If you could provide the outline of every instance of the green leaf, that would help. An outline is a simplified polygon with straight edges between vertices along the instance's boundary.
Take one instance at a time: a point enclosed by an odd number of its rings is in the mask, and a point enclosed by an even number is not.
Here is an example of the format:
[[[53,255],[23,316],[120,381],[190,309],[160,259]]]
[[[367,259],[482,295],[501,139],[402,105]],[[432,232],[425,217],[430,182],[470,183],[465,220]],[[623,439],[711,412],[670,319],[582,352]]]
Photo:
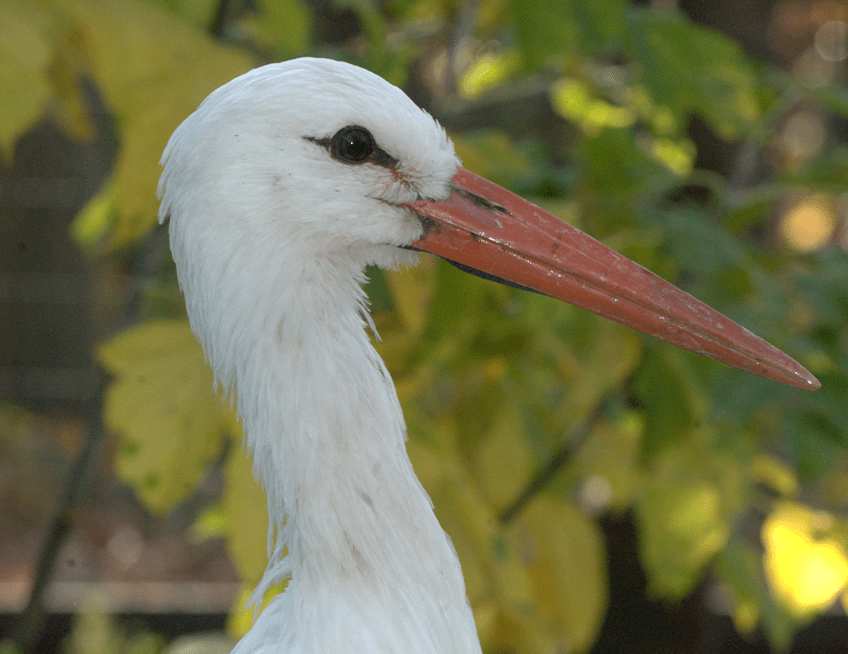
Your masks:
[[[537,172],[533,161],[523,152],[521,147],[504,132],[486,129],[482,129],[472,132],[455,135],[453,139],[457,154],[465,167],[500,185],[511,188],[533,176]]]
[[[278,58],[283,59],[302,54],[308,45],[311,27],[310,15],[306,4],[298,0],[261,0],[254,20],[256,37],[259,43],[272,48]]]
[[[795,621],[787,611],[776,604],[766,584],[760,554],[751,544],[733,539],[719,554],[716,561],[716,571],[731,594],[733,620],[736,627],[743,635],[753,632],[759,622],[773,649],[778,652],[787,652],[796,626]]]
[[[519,495],[534,473],[536,466],[536,462],[524,429],[524,424],[517,406],[513,403],[503,404],[492,422],[492,429],[486,434],[475,456],[474,474],[479,486],[493,505],[500,509],[504,508]]]
[[[630,13],[631,19],[628,36],[628,46],[635,60],[640,64],[642,79],[657,103],[668,107],[679,116],[684,117],[691,112],[699,113],[723,139],[733,139],[749,132],[760,114],[757,92],[758,84],[752,67],[739,45],[715,31],[695,24],[676,12],[633,8]]]
[[[581,174],[578,186],[586,211],[590,215],[593,237],[602,238],[608,233],[633,225],[639,205],[651,200],[678,183],[678,178],[654,158],[638,147],[632,131],[628,129],[605,129],[597,134],[582,139],[577,153]]]
[[[700,422],[703,417],[703,406],[704,402],[686,364],[686,357],[692,356],[670,348],[662,344],[656,344],[651,349],[642,366],[634,383],[634,393],[643,407],[646,422],[643,444],[643,452],[650,457],[686,437]]]
[[[728,506],[725,489],[716,481],[717,475],[711,470],[705,470],[702,451],[679,442],[676,446],[670,446],[652,462],[645,472],[642,496],[637,504],[637,515],[641,556],[648,578],[651,592],[662,597],[677,600],[688,594],[700,579],[708,562],[725,546],[730,532],[729,514],[732,507]]]
[[[572,1],[532,0],[510,0],[509,4],[510,14],[520,51],[529,69],[537,69],[560,60],[568,54],[573,52],[578,41],[578,27],[574,14]]]
[[[590,55],[605,51],[613,51],[625,33],[624,10],[628,4],[622,0],[598,0],[594,2],[583,2],[579,0],[511,0],[509,7],[520,50],[529,68],[534,69],[561,61],[572,62],[581,54]]]

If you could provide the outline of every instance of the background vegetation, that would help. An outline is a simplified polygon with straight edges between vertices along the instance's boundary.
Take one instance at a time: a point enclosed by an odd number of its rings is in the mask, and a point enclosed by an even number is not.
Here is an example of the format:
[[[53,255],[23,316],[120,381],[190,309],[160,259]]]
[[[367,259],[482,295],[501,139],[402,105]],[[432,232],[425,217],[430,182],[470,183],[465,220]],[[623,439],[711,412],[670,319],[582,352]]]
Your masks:
[[[223,489],[199,512],[193,528],[208,538],[222,537],[245,585],[233,604],[232,635],[246,631],[251,619],[241,605],[265,568],[265,500],[250,476],[237,420],[211,391],[211,374],[187,325],[162,231],[155,228],[158,159],[171,132],[215,87],[256,65],[305,54],[351,60],[399,85],[447,126],[465,166],[517,191],[699,297],[799,359],[823,381],[817,394],[786,388],[685,353],[552,300],[484,282],[429,259],[406,272],[371,271],[368,290],[382,342],[378,344],[396,382],[409,426],[412,461],[460,555],[484,651],[523,654],[594,651],[696,651],[703,612],[727,610],[741,635],[764,635],[775,651],[789,650],[795,631],[848,600],[848,264],[846,227],[848,5],[834,1],[630,3],[624,0],[337,0],[0,0],[0,152],[11,167],[21,138],[45,120],[79,143],[113,134],[115,152],[105,182],[70,226],[76,245],[101,266],[132,271],[144,259],[144,283],[134,286],[123,314],[104,317],[105,331],[131,324],[101,345],[97,358],[109,377],[102,414],[115,445],[110,462],[150,513],[167,517],[215,469],[223,473]],[[125,647],[115,636],[103,648]],[[636,551],[639,567],[623,564]]]

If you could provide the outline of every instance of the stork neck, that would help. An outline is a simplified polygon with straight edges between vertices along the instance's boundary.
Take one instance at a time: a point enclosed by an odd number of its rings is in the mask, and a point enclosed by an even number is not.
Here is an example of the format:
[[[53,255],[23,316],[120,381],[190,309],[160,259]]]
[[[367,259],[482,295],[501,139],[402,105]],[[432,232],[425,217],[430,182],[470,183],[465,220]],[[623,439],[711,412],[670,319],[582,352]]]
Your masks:
[[[456,554],[432,512],[432,505],[413,471],[405,449],[405,425],[391,378],[368,338],[363,317],[363,293],[354,274],[330,284],[302,285],[278,306],[279,312],[266,318],[266,328],[251,359],[238,376],[239,406],[244,419],[247,442],[254,452],[254,466],[267,492],[270,518],[278,529],[278,544],[263,582],[276,582],[282,568],[293,577],[281,599],[297,614],[294,629],[310,633],[317,651],[336,651],[319,632],[337,627],[340,633],[350,631],[352,621],[366,638],[389,639],[383,651],[395,651],[386,623],[411,632],[394,636],[412,644],[402,651],[453,654],[479,654],[479,646]],[[321,609],[321,621],[315,622],[315,604],[320,596],[328,605]],[[344,624],[329,626],[327,620],[347,618]],[[288,554],[283,561],[281,545],[286,544]],[[408,616],[418,614],[422,619],[412,622]]]
[[[416,515],[430,512],[428,501],[413,472],[405,450],[405,430],[401,410],[389,375],[369,340],[362,315],[360,290],[355,297],[338,298],[329,306],[323,306],[320,299],[301,292],[297,320],[290,320],[291,311],[277,322],[268,356],[258,360],[263,364],[274,361],[266,391],[277,399],[266,424],[247,436],[264,484],[274,501],[272,510],[285,513],[289,556],[294,567],[339,567],[338,573],[346,573],[351,566],[363,568],[374,554],[371,541],[398,533],[398,524],[384,530],[374,522],[398,522],[413,505]]]

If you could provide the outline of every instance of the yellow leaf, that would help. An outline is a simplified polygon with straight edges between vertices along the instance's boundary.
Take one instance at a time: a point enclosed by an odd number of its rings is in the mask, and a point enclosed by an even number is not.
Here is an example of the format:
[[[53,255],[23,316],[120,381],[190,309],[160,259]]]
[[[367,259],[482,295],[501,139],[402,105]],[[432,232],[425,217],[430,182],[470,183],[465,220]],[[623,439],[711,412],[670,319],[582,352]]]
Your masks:
[[[199,541],[210,539],[226,537],[227,533],[227,517],[220,503],[215,503],[201,510],[194,522],[192,526],[192,536]]]
[[[459,80],[459,91],[468,98],[474,98],[478,97],[490,89],[502,83],[520,69],[520,54],[514,50],[504,52],[484,54],[475,59]]]
[[[555,654],[562,651],[582,651],[592,644],[603,617],[606,605],[605,557],[601,537],[594,523],[568,503],[554,499],[538,498],[507,528],[496,522],[494,507],[477,488],[456,450],[455,422],[447,421],[434,429],[429,445],[413,438],[407,446],[417,474],[433,500],[437,516],[452,540],[461,562],[466,581],[466,589],[478,622],[478,630],[485,651],[519,651],[528,654]],[[513,462],[516,456],[508,451],[509,419],[500,432],[490,436],[491,444],[481,450],[475,474],[487,483],[495,483],[480,466],[489,466],[506,474],[507,463],[495,460],[503,453],[506,462]],[[530,454],[518,447],[518,457],[529,460]],[[500,493],[490,488],[488,492],[501,497]]]
[[[608,102],[592,92],[586,83],[578,79],[563,78],[552,85],[550,91],[551,104],[555,112],[567,119],[579,123],[584,130],[589,133],[596,133],[602,129],[609,127],[616,128],[626,127],[634,123],[637,117],[632,107],[626,106],[617,106]]]
[[[450,536],[462,564],[467,593],[473,607],[487,597],[489,579],[485,554],[486,545],[494,532],[494,515],[475,495],[464,476],[455,453],[451,451],[439,451],[417,440],[409,440],[407,449],[417,475],[433,500],[436,513],[442,526]]]
[[[483,500],[461,465],[455,451],[448,447],[438,451],[417,441],[411,441],[407,447],[416,472],[433,500],[436,514],[442,526],[450,536],[461,562],[466,584],[466,591],[476,616],[480,618],[478,632],[486,649],[500,649],[498,615],[504,613],[522,616],[534,613],[534,601],[531,582],[516,549],[512,548],[499,530],[492,506]]]
[[[46,103],[51,94],[48,68],[54,51],[48,37],[49,20],[35,6],[15,0],[3,0],[0,4],[0,155],[9,157],[16,139],[42,117]]]
[[[550,497],[538,497],[524,511],[510,530],[511,541],[523,559],[533,583],[533,592],[543,623],[547,628],[556,646],[555,652],[578,652],[587,650],[594,642],[604,617],[607,604],[607,587],[605,550],[601,534],[594,522],[568,502]]]
[[[121,144],[113,177],[116,181],[118,226],[111,245],[118,246],[140,237],[155,225],[158,206],[156,187],[160,171],[158,163],[170,134],[200,103],[212,90],[249,69],[252,63],[247,53],[217,43],[200,29],[155,5],[129,0],[58,0],[63,10],[63,26],[68,40],[80,52],[86,54],[88,70],[117,120]]]
[[[638,412],[632,411],[618,418],[615,422],[601,421],[595,425],[587,439],[577,451],[571,467],[576,478],[582,481],[581,504],[600,510],[608,509],[623,510],[630,506],[633,497],[638,487],[641,461],[641,439],[643,423]]]
[[[502,405],[498,414],[492,421],[492,429],[487,435],[476,456],[475,477],[489,500],[500,509],[504,508],[519,495],[536,469],[535,461],[521,417],[519,407],[514,403]]]
[[[389,270],[384,272],[388,283],[393,303],[409,335],[416,338],[422,332],[425,325],[434,290],[437,261],[435,257],[423,257],[417,266],[412,268],[399,270]]]
[[[833,517],[826,513],[813,511],[799,504],[784,501],[769,516],[762,526],[762,540],[765,548],[764,567],[767,579],[776,596],[794,615],[803,616],[818,612],[828,607],[845,588],[848,581],[848,558],[843,547],[831,536]]]
[[[106,392],[104,414],[107,427],[120,435],[121,441],[116,458],[116,468],[120,477],[133,485],[146,505],[156,512],[164,512],[186,497],[197,484],[210,460],[220,452],[223,438],[232,433],[235,422],[230,409],[213,391],[213,376],[203,357],[202,350],[190,330],[187,321],[150,322],[128,330],[102,346],[99,351],[100,362],[116,378]]]
[[[268,514],[265,494],[254,478],[252,472],[252,458],[243,451],[239,451],[234,444],[233,450],[230,454],[226,465],[223,504],[226,515],[225,533],[228,552],[244,584],[234,602],[227,623],[227,631],[232,636],[238,638],[244,635],[252,625],[256,614],[256,608],[248,602],[253,590],[265,571],[267,562]],[[288,579],[279,584],[272,586],[266,591],[259,608],[264,609],[272,599],[286,588]]]
[[[799,482],[795,473],[791,468],[770,454],[762,453],[751,462],[751,475],[754,480],[767,486],[784,497],[792,497],[798,492]]]
[[[234,599],[227,621],[226,631],[233,638],[238,639],[245,635],[253,625],[256,613],[252,604],[248,605],[249,599],[253,591],[253,584],[244,583]],[[260,608],[264,609],[277,594],[284,591],[288,581],[271,588],[266,594]]]
[[[266,568],[267,558],[268,516],[265,494],[253,477],[250,457],[233,442],[233,450],[229,455],[225,472],[225,483],[223,495],[223,504],[227,517],[226,525],[227,549],[241,579],[254,586],[260,579]]]

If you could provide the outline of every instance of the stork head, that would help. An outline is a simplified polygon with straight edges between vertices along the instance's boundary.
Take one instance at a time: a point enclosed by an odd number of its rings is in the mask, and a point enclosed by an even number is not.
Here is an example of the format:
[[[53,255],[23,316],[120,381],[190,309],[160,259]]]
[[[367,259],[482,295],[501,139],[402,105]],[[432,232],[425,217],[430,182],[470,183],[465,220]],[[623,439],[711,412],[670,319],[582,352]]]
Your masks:
[[[200,305],[235,312],[240,288],[259,287],[256,298],[272,297],[273,288],[261,288],[277,265],[309,271],[310,280],[330,268],[360,282],[363,267],[370,263],[386,266],[409,261],[413,250],[428,251],[478,275],[561,299],[690,350],[769,378],[806,389],[819,388],[819,382],[795,361],[718,312],[550,214],[461,167],[445,131],[401,91],[368,71],[338,61],[304,58],[258,68],[217,89],[176,129],[163,155],[160,220],[171,217],[171,245],[194,328],[210,313]],[[221,327],[219,317],[198,330],[208,334]],[[312,284],[332,294],[332,282]],[[224,287],[231,290],[226,302],[216,296]],[[257,307],[242,306],[248,314]]]
[[[459,163],[453,145],[437,122],[394,86],[370,72],[349,64],[325,59],[303,58],[257,68],[217,89],[177,128],[163,155],[164,170],[159,185],[161,222],[170,214],[173,232],[212,232],[226,244],[252,242],[255,251],[261,243],[273,243],[281,251],[319,258],[329,254],[362,257],[362,263],[390,264],[410,261],[411,252],[400,249],[422,235],[422,225],[413,212],[398,207],[415,200],[446,198]]]

